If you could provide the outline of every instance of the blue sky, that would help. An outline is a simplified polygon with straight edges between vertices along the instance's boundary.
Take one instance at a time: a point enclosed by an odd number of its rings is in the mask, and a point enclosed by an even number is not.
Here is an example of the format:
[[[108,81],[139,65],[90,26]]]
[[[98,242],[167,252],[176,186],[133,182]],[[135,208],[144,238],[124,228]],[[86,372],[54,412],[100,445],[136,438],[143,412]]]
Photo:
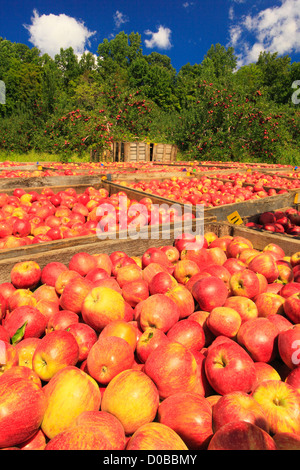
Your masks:
[[[31,0],[27,1],[11,0],[0,0],[0,36],[14,42],[24,43],[31,47],[35,46],[52,56],[62,47],[72,46],[76,53],[80,54],[86,51],[96,53],[98,45],[104,38],[111,39],[121,30],[128,34],[133,31],[141,35],[143,53],[147,54],[156,51],[169,57],[174,68],[178,71],[185,64],[201,63],[206,53],[212,44],[220,43],[226,47],[233,46],[240,66],[256,61],[260,51],[265,50],[278,53],[282,55],[288,54],[293,61],[300,62],[300,0],[212,0],[208,1],[196,0],[175,0],[171,1],[159,0],[148,1],[144,0],[89,0],[83,1],[59,0]]]

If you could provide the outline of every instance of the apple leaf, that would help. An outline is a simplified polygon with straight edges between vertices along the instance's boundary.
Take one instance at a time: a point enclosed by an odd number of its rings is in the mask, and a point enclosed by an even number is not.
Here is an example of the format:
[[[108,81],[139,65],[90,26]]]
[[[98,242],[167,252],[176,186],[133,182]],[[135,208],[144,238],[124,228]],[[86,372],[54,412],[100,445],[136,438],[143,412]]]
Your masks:
[[[27,320],[16,332],[13,336],[11,340],[13,345],[17,343],[23,339],[25,333],[25,329],[28,322]]]

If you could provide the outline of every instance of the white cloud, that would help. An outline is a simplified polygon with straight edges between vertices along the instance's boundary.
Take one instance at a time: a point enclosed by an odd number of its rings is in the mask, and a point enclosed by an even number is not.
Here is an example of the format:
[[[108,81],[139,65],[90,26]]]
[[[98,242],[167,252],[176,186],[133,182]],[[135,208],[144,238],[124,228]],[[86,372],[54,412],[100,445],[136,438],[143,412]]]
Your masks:
[[[147,48],[154,48],[156,47],[160,49],[170,49],[172,46],[170,38],[171,36],[171,30],[160,25],[157,32],[153,32],[149,30],[145,31],[145,35],[150,35],[151,37],[148,41],[148,39],[145,40],[145,44]]]
[[[83,22],[79,21],[72,17],[62,14],[56,15],[52,14],[46,15],[44,14],[40,16],[38,12],[34,10],[30,25],[24,25],[30,34],[29,41],[43,53],[49,54],[52,58],[60,52],[60,48],[66,49],[72,46],[74,53],[80,56],[86,51],[86,46],[90,46],[89,38],[97,32],[92,32],[87,29]]]
[[[128,17],[121,12],[117,10],[113,16],[116,28],[120,28],[121,25],[129,21]]]
[[[278,52],[279,56],[300,51],[300,0],[282,0],[281,5],[268,8],[259,12],[255,15],[248,14],[239,19],[238,23],[230,27],[230,44],[234,47],[239,59],[239,66],[244,65],[252,62],[256,62],[261,51],[268,51],[272,53]],[[249,34],[253,37],[250,44]]]
[[[181,5],[185,8],[187,8],[194,5],[194,2],[191,2],[187,1],[185,2]]]

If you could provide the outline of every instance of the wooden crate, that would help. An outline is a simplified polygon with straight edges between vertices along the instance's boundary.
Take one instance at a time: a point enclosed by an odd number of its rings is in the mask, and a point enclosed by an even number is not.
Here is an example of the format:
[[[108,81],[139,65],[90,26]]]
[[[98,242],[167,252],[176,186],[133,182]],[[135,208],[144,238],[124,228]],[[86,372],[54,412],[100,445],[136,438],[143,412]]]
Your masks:
[[[289,256],[294,253],[300,250],[300,236],[296,236],[283,233],[279,233],[271,232],[267,230],[256,228],[246,227],[247,222],[251,222],[258,223],[259,217],[264,211],[260,213],[250,216],[241,217],[243,224],[236,226],[236,231],[244,233],[253,241],[253,239],[260,250],[264,243],[266,245],[272,243],[278,244],[283,247],[285,251],[287,256]],[[292,207],[298,210],[300,209],[300,203],[294,203],[290,205],[282,207],[278,207],[270,211],[272,212],[279,211],[284,211],[289,208]]]
[[[177,146],[170,144],[157,143],[143,142],[112,142],[112,160],[116,162],[147,162],[151,161],[170,162],[176,160],[177,150]]]
[[[104,175],[100,173],[96,175],[62,176],[37,177],[19,178],[6,178],[0,179],[0,192],[6,191],[11,189],[20,188],[31,190],[34,188],[56,186],[67,186],[72,187],[79,184],[85,184],[90,186],[98,183]]]
[[[74,254],[83,251],[91,254],[104,253],[110,254],[114,251],[123,251],[132,256],[141,256],[147,248],[173,244],[174,241],[180,230],[180,223],[171,225],[168,229],[163,225],[157,227],[156,237],[151,238],[151,234],[154,227],[146,227],[141,232],[141,236],[134,238],[126,237],[126,231],[119,232],[119,236],[114,239],[99,240],[96,236],[76,237],[76,238],[47,242],[41,244],[24,246],[13,250],[2,250],[0,253],[0,283],[6,282],[10,282],[10,272],[13,266],[18,262],[22,261],[33,260],[37,262],[41,268],[54,261],[58,261],[67,265]],[[229,231],[229,226],[224,228],[224,233],[222,227],[212,220],[205,220],[203,226],[203,231],[214,231],[224,235]],[[193,231],[196,230],[198,221],[194,220],[192,224]]]
[[[115,251],[122,250],[130,256],[142,256],[145,251],[151,247],[158,247],[174,243],[176,232],[172,229],[167,238],[151,239],[147,239],[139,238],[135,240],[129,239],[121,240],[89,240],[89,243],[80,244],[77,240],[68,240],[64,246],[57,244],[57,247],[53,247],[49,250],[33,252],[11,253],[11,256],[4,259],[0,259],[0,283],[6,282],[10,282],[10,271],[17,262],[22,261],[35,260],[42,268],[52,261],[58,261],[67,265],[74,254],[80,252],[84,251],[91,254],[104,253],[110,254]],[[290,256],[294,253],[300,251],[300,243],[296,240],[292,240],[272,234],[268,234],[256,232],[243,226],[232,225],[227,222],[218,222],[211,220],[206,220],[204,224],[204,233],[213,232],[219,237],[226,236],[241,236],[246,238],[251,241],[255,249],[262,250],[267,244],[272,242],[277,244],[284,249],[286,256]],[[160,235],[164,235],[163,230]]]
[[[77,251],[88,251],[94,253],[104,250],[108,250],[111,245],[117,250],[123,250],[124,245],[130,247],[132,243],[135,248],[143,245],[144,239],[154,235],[156,238],[151,240],[154,246],[160,246],[170,232],[170,237],[174,236],[182,226],[181,221],[168,228],[166,224],[148,226],[141,230],[141,234],[138,235],[142,240],[136,240],[129,238],[126,230],[121,231],[117,234],[115,240],[110,238],[103,240],[98,238],[97,235],[77,237],[23,246],[12,249],[4,249],[0,250],[0,283],[5,269],[5,265],[10,266],[19,260],[34,259],[40,260],[38,262],[44,265],[55,259],[59,260]],[[113,184],[103,181],[99,181],[95,184],[91,185],[81,184],[71,186],[80,194],[84,192],[90,185],[97,189],[104,188],[108,190],[109,195],[116,194],[119,190],[125,193],[129,198],[133,198],[139,202],[144,197],[144,193],[140,192],[136,194],[120,186],[116,189]],[[65,186],[47,186],[57,193],[71,187],[67,185]],[[193,221],[193,226],[204,225],[204,218],[200,216]],[[30,190],[40,193],[46,187],[31,187]],[[153,203],[161,204],[161,200],[152,196]],[[210,222],[215,220],[213,216],[207,216],[206,221]],[[6,191],[9,195],[13,194],[14,188]],[[167,203],[163,202],[169,207],[171,202]]]
[[[215,217],[217,221],[227,221],[229,216],[233,213],[237,211],[241,217],[251,216],[269,210],[275,210],[279,207],[286,207],[291,206],[294,202],[297,194],[300,194],[300,187],[299,190],[291,190],[287,193],[264,198],[229,204],[204,209],[204,213],[205,217]],[[127,188],[119,184],[112,182],[106,184],[110,185],[110,193],[116,193],[125,189],[128,193],[130,198],[140,200],[144,197],[149,197],[158,204],[177,204],[183,208],[184,208],[184,204],[165,198],[152,195],[151,193],[143,192],[131,188]],[[196,207],[193,205],[193,211],[196,216]]]

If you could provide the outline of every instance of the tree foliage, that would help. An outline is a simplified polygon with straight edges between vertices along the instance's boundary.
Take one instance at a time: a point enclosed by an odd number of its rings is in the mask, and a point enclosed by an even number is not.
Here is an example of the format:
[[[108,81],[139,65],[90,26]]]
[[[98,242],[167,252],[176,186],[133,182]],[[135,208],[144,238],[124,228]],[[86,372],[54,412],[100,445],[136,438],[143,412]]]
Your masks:
[[[155,142],[177,143],[182,158],[213,160],[257,160],[296,163],[299,156],[299,139],[300,107],[291,100],[295,90],[292,86],[295,81],[300,80],[300,63],[292,63],[290,57],[267,52],[261,53],[256,62],[237,69],[237,60],[233,48],[226,48],[220,44],[212,45],[202,60],[195,64],[185,63],[177,73],[169,57],[154,51],[147,55],[143,53],[140,34],[133,32],[128,35],[121,31],[112,40],[105,39],[99,44],[96,56],[88,52],[77,58],[72,48],[61,49],[54,59],[36,49],[0,38],[0,79],[6,83],[6,104],[0,106],[0,150],[24,152],[32,150],[57,154],[59,158],[82,153],[93,148],[104,149],[114,140],[145,140]]]

